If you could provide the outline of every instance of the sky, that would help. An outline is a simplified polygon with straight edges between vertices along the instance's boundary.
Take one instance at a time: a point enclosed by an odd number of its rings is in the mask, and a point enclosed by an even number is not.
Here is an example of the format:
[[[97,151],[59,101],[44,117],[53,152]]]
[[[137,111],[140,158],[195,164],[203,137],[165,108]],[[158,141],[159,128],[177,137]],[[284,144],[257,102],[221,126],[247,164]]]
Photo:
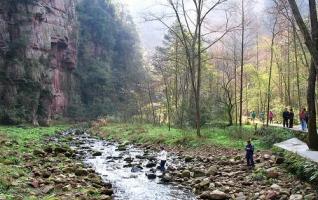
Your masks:
[[[126,9],[129,11],[133,18],[136,25],[137,31],[138,31],[142,46],[146,51],[151,51],[155,49],[155,47],[160,45],[162,41],[164,35],[167,30],[160,22],[145,22],[144,18],[147,14],[152,13],[156,13],[160,15],[160,13],[164,12],[164,7],[160,5],[168,1],[166,0],[116,0],[125,5]],[[255,0],[256,2],[254,9],[255,13],[262,13],[263,10],[268,0]],[[241,1],[239,0],[232,0],[235,1]],[[190,0],[185,0],[186,2]]]

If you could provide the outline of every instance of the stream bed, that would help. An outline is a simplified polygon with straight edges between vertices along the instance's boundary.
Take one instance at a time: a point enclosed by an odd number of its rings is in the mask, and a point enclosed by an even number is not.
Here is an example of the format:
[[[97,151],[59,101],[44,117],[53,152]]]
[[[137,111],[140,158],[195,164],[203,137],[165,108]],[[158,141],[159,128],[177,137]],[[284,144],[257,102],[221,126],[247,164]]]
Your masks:
[[[168,184],[163,181],[161,172],[156,169],[158,162],[156,159],[156,153],[149,150],[145,150],[129,145],[124,146],[116,143],[98,139],[92,137],[87,134],[76,135],[74,144],[71,146],[79,152],[80,157],[87,166],[91,167],[102,177],[105,182],[109,182],[113,185],[114,193],[113,197],[117,200],[195,200],[196,198],[189,188],[176,184]],[[167,163],[172,166],[178,166],[182,165],[181,161],[175,156],[169,155]],[[147,174],[150,174],[151,179],[148,178]]]

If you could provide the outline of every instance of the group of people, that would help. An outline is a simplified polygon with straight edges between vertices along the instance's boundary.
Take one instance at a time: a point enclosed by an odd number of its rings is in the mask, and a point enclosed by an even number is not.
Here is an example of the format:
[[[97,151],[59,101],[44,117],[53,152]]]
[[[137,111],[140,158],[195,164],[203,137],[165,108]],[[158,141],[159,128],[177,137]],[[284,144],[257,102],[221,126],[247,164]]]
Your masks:
[[[292,108],[288,110],[286,107],[283,113],[282,112],[283,122],[283,127],[288,128],[293,128],[294,126],[294,122],[295,114]],[[304,107],[299,113],[299,117],[301,126],[301,128],[304,132],[307,128],[308,120],[308,113]],[[273,124],[273,120],[275,116],[274,112],[273,111],[269,111],[268,117],[270,125],[271,124]],[[265,116],[264,112],[260,112],[259,114],[259,118],[264,124],[265,120]],[[252,111],[250,115],[254,124],[257,115],[255,111]]]
[[[289,128],[293,128],[294,120],[294,113],[292,107],[288,112],[288,110],[286,107],[285,109],[282,116],[283,118],[283,127]]]
[[[289,128],[293,128],[294,122],[294,113],[292,107],[288,112],[288,110],[286,107],[285,110],[283,113],[283,127]],[[304,132],[307,128],[308,120],[308,113],[304,107],[300,112],[299,115],[299,117],[301,125],[301,128]]]
[[[293,128],[294,122],[294,112],[292,108],[289,111],[286,107],[283,113],[283,127],[292,128]],[[254,144],[253,146],[250,140],[248,140],[245,148],[246,154],[247,166],[250,168],[254,168],[254,165],[255,166],[253,157],[254,151]],[[301,125],[302,130],[305,131],[307,128],[308,120],[309,116],[308,113],[304,107],[299,113],[299,117]],[[160,165],[160,169],[163,173],[165,171],[165,167],[167,158],[167,153],[163,147],[161,147],[161,151],[159,154]],[[273,123],[274,114],[271,110],[269,113],[269,123]],[[251,114],[253,121],[254,121],[256,117],[256,113],[254,110]],[[264,120],[264,112],[262,115],[260,112],[260,118]]]

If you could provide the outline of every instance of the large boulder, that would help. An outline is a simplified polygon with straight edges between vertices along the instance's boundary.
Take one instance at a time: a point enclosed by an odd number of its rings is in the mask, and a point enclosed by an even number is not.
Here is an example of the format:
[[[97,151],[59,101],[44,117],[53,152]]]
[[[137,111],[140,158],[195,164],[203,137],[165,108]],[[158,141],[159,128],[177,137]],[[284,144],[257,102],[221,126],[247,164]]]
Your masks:
[[[151,168],[156,166],[156,163],[150,162],[149,161],[146,165],[147,168]]]
[[[196,168],[192,170],[194,174],[193,173],[194,178],[196,178],[206,176],[206,172],[204,170],[197,168]]]
[[[279,173],[277,168],[273,167],[274,168],[270,168],[266,170],[266,176],[269,178],[278,178],[280,174],[281,173]]]
[[[107,195],[102,195],[98,198],[101,200],[112,200],[112,197]]]
[[[88,175],[88,171],[84,169],[78,168],[80,169],[76,169],[75,171],[75,175],[78,176],[87,176]]]
[[[199,188],[199,189],[204,190],[208,188],[210,184],[210,183],[209,179],[205,179],[203,180],[198,184]]]
[[[182,177],[180,178],[190,178],[191,172],[188,170],[183,170],[180,176]]]
[[[213,176],[217,174],[218,170],[219,169],[215,166],[210,166],[206,173],[207,175],[211,176],[212,175]]]
[[[152,173],[147,173],[146,175],[148,179],[156,179],[156,174]]]
[[[300,194],[294,194],[290,196],[289,199],[290,200],[303,200],[303,196]]]
[[[185,158],[185,162],[188,162],[186,163],[191,162],[193,161],[193,157],[190,156],[186,156]]]
[[[102,152],[99,152],[97,151],[93,153],[92,156],[96,156],[95,157],[103,155],[102,154]]]
[[[135,173],[138,172],[142,171],[144,169],[140,166],[134,166],[133,168],[132,166],[131,172]]]
[[[270,191],[267,191],[265,199],[268,200],[274,200],[278,198],[279,194],[278,192],[272,190],[268,190]]]
[[[209,191],[203,192],[200,196],[200,198],[210,200],[224,200],[229,198],[229,196],[225,193],[221,191],[217,190],[216,190],[212,191],[213,192]]]
[[[101,190],[101,194],[105,195],[109,195],[110,196],[114,193],[113,189],[109,188],[104,188]]]
[[[165,183],[173,181],[172,180],[172,176],[171,178],[170,174],[167,173],[162,176],[161,181]]]

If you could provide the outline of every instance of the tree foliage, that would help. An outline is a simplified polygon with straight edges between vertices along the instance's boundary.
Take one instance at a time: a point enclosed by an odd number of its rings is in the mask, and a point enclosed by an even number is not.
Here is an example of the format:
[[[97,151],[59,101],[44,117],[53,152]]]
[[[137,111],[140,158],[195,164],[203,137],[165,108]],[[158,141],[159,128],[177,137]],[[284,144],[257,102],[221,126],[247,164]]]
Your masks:
[[[98,0],[84,0],[77,7],[79,26],[78,59],[78,64],[76,72],[76,85],[80,85],[74,90],[80,95],[75,95],[73,99],[74,104],[69,112],[71,115],[83,115],[94,118],[99,116],[116,115],[119,117],[126,117],[135,113],[136,109],[123,109],[126,105],[136,103],[133,93],[135,93],[138,85],[138,81],[143,74],[142,65],[142,58],[139,47],[139,42],[134,25],[129,15],[115,7],[110,1]]]

